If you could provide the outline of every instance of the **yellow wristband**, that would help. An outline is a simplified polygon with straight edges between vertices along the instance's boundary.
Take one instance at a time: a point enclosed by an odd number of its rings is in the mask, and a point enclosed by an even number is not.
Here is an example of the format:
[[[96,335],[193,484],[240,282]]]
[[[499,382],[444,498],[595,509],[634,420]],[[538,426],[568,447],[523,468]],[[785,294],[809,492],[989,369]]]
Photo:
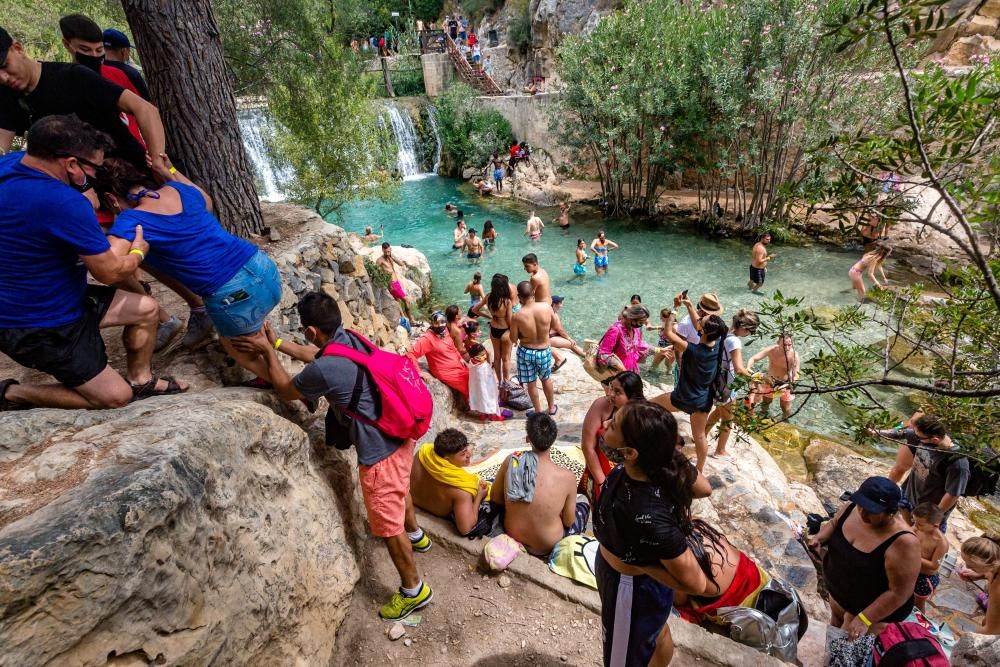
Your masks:
[[[858,618],[867,626],[865,627],[870,627],[872,626],[872,622],[865,616],[863,612],[857,615],[857,619]]]
[[[278,338],[275,342],[273,346],[275,350],[279,349],[284,339]]]
[[[175,167],[171,166],[168,171],[171,174],[175,174],[177,173],[177,169]]]
[[[138,254],[143,262],[145,258],[145,255],[143,251],[137,248],[131,248],[128,254]]]

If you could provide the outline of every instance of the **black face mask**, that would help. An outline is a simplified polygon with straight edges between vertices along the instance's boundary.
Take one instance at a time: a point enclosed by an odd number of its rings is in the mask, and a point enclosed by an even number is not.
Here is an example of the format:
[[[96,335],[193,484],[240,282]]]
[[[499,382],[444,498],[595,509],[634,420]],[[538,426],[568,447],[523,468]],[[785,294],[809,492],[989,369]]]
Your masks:
[[[77,53],[75,55],[77,63],[86,67],[98,73],[101,71],[101,66],[105,60],[105,56],[94,56]]]
[[[93,184],[89,180],[85,174],[84,182],[80,184],[74,183],[71,179],[69,183],[72,188],[81,193],[84,193],[88,191],[93,188]]]

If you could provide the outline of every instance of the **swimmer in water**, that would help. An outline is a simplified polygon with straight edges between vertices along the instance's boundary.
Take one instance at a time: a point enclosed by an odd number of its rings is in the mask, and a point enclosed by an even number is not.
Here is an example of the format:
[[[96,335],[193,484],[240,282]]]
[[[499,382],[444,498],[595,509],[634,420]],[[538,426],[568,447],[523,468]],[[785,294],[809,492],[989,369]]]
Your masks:
[[[476,272],[473,276],[472,280],[468,282],[463,293],[469,294],[470,304],[468,313],[468,317],[473,318],[478,317],[474,314],[473,310],[486,296],[485,288],[482,284],[482,273]]]
[[[594,260],[595,273],[599,276],[602,272],[607,273],[609,264],[609,253],[610,249],[617,249],[621,246],[606,238],[605,232],[601,229],[597,238],[592,241],[591,248],[595,255]]]
[[[583,279],[587,271],[585,265],[589,258],[586,252],[586,245],[584,239],[578,239],[575,254],[576,252],[576,261],[573,267],[574,278],[570,280]]]
[[[491,220],[485,220],[481,238],[485,247],[491,250],[491,252],[495,252],[495,248],[496,240],[499,236]]]
[[[535,210],[532,210],[526,226],[525,234],[532,240],[539,240],[544,228],[544,223],[536,214]]]
[[[555,221],[564,233],[567,235],[570,227],[569,214],[570,206],[569,202],[562,202],[559,205],[560,213],[558,217]]]
[[[478,263],[481,259],[483,251],[483,244],[481,239],[477,235],[477,230],[470,228],[464,241],[464,249],[466,254],[466,258],[474,262]]]
[[[367,245],[371,243],[375,242],[384,237],[384,226],[380,225],[380,234],[374,234],[372,226],[366,226],[364,235],[362,237],[362,241]]]
[[[460,218],[457,221],[455,230],[453,232],[453,243],[452,248],[455,250],[460,250],[464,247],[464,243],[467,233],[464,220]]]

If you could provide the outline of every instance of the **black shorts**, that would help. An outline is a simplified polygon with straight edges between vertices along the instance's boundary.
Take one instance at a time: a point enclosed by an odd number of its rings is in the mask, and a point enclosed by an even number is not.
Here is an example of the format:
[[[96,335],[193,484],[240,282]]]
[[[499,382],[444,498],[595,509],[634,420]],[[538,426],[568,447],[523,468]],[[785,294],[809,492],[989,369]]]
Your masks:
[[[750,273],[749,271],[750,281],[751,281],[759,285],[763,285],[765,281],[766,275],[766,269],[762,268],[757,268],[750,265]]]
[[[71,389],[80,386],[95,378],[107,367],[108,361],[104,342],[101,336],[99,325],[110,306],[117,290],[113,287],[93,285],[88,285],[84,298],[83,315],[79,320],[67,325],[56,327],[0,328],[0,350],[20,365],[47,373]]]

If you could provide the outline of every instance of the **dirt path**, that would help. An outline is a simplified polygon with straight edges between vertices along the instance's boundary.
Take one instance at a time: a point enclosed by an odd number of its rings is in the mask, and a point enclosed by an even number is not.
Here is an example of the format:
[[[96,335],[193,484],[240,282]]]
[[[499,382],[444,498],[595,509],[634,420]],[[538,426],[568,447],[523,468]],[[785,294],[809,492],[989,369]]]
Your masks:
[[[369,541],[361,578],[345,622],[338,633],[336,657],[331,666],[405,664],[466,667],[542,667],[572,665],[583,667],[599,667],[601,660],[600,620],[596,614],[580,605],[563,600],[551,592],[511,575],[504,575],[508,587],[500,588],[500,577],[479,574],[470,556],[436,542],[429,553],[415,555],[420,573],[434,589],[434,601],[418,613],[422,617],[416,627],[406,627],[406,637],[392,642],[385,634],[391,625],[378,618],[376,609],[389,598],[398,578],[385,550],[378,542]]]

